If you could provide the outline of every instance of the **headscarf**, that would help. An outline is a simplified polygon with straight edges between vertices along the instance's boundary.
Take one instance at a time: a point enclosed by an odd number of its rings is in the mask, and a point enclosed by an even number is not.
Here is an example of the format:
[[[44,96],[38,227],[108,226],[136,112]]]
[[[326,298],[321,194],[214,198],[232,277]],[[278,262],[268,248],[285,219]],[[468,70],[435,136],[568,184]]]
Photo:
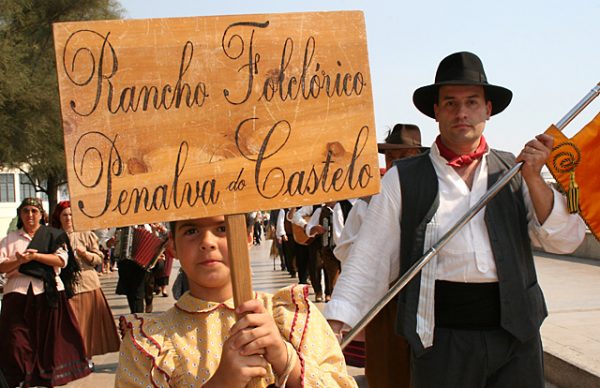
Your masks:
[[[70,207],[70,202],[71,201],[67,200],[66,201],[62,201],[57,204],[52,214],[51,221],[51,226],[56,228],[58,229],[62,229],[62,225],[60,220],[60,216],[62,212],[66,209]]]
[[[17,209],[17,215],[18,219],[17,224],[17,228],[20,229],[23,227],[23,223],[21,219],[20,214],[21,210],[26,206],[33,206],[39,209],[42,216],[40,220],[40,224],[45,225],[44,217],[45,213],[41,200],[37,198],[33,197],[26,197],[22,202]]]

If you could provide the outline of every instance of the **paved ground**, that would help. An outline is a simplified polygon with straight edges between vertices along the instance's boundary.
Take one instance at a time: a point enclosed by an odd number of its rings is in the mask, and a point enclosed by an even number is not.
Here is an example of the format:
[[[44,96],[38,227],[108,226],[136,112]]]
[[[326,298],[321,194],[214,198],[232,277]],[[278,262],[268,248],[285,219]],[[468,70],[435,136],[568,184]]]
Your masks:
[[[546,377],[558,386],[566,388],[596,388],[600,386],[600,260],[568,258],[545,254],[547,255],[535,257],[539,281],[546,298],[549,314],[541,329],[542,337],[545,353]]]
[[[579,388],[600,387],[600,331],[597,326],[600,321],[600,261],[575,259],[567,260],[550,255],[537,255],[536,262],[541,286],[545,293],[550,313],[542,328],[542,334],[546,355],[547,378],[556,384],[547,383],[546,388],[558,387],[565,388],[575,387]],[[251,257],[254,289],[269,292],[287,285],[292,281],[287,274],[273,267],[273,261],[268,258],[269,248],[268,244],[252,248]],[[93,388],[113,386],[118,358],[117,352],[95,357],[96,372],[86,378],[70,383],[70,387]],[[116,273],[101,277],[103,288],[116,317],[129,312],[125,298],[114,294],[117,278]],[[154,314],[164,311],[173,305],[174,299],[170,297],[154,297]],[[350,368],[350,373],[355,376],[361,376],[365,372],[359,368]],[[176,261],[170,283],[172,284],[178,268]]]

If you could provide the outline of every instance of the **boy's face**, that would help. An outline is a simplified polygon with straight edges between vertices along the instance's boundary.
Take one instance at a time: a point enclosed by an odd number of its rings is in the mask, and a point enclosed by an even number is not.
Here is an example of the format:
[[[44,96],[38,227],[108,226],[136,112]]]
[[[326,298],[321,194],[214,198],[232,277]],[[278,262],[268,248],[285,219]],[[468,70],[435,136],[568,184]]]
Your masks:
[[[229,259],[224,216],[211,217],[180,221],[176,222],[171,238],[173,239],[177,258],[180,260],[181,265],[189,280],[190,291],[193,296],[207,300],[221,302],[228,299],[232,296],[229,263]]]

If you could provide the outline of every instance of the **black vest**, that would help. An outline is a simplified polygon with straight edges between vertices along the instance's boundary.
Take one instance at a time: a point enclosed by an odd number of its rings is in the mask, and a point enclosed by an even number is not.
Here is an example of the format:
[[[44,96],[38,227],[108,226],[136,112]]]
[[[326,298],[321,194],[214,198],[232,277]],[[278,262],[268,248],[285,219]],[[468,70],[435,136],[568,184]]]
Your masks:
[[[327,229],[328,231],[319,236],[321,242],[320,247],[327,248],[333,250],[335,246],[333,239],[333,224],[332,217],[333,213],[332,209],[327,206],[323,205],[319,216],[319,224]]]
[[[499,282],[501,317],[501,326],[521,341],[525,341],[537,333],[547,313],[542,291],[538,285],[527,226],[526,210],[522,193],[522,179],[519,173],[486,205],[484,217],[496,265]],[[401,274],[405,273],[423,254],[425,231],[426,226],[437,210],[439,203],[438,182],[436,173],[429,156],[429,151],[416,157],[400,160],[396,162],[401,187],[402,201],[400,265]],[[397,332],[406,338],[417,355],[423,354],[424,350],[416,330],[416,319],[421,277],[419,272],[407,285],[398,296]],[[487,158],[488,168],[488,189],[515,163],[513,154],[492,149]]]

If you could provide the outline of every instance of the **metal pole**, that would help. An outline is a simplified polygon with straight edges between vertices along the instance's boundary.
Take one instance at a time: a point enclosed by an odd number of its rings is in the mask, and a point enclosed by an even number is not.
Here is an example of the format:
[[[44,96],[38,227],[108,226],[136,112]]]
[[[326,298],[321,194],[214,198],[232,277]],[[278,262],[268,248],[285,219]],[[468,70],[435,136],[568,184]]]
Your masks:
[[[524,162],[520,162],[516,164],[497,181],[464,216],[460,218],[452,228],[437,242],[398,279],[389,289],[386,293],[348,333],[344,337],[341,343],[341,347],[345,348],[359,332],[363,330],[366,326],[379,312],[388,303],[413,279],[416,275],[447,243],[460,229],[464,226],[518,173]],[[556,124],[557,128],[562,131],[593,99],[597,97],[600,92],[600,83],[598,83],[587,95]]]

